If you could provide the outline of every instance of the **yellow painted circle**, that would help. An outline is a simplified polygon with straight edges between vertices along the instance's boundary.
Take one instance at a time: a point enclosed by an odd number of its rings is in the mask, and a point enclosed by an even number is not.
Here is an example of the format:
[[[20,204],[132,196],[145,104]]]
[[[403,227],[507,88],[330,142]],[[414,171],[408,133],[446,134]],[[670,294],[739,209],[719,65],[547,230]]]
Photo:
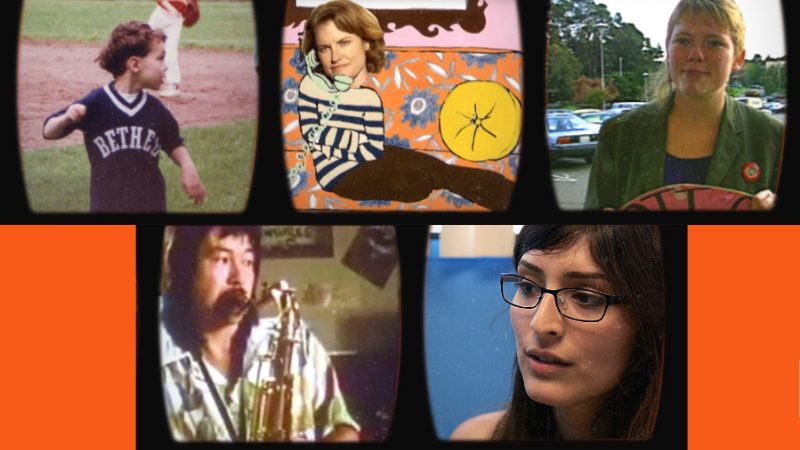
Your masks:
[[[519,140],[521,120],[521,107],[517,98],[507,89],[500,84],[492,81],[468,81],[458,85],[446,96],[440,111],[440,130],[443,141],[450,151],[467,161],[483,161],[503,158],[513,150]]]

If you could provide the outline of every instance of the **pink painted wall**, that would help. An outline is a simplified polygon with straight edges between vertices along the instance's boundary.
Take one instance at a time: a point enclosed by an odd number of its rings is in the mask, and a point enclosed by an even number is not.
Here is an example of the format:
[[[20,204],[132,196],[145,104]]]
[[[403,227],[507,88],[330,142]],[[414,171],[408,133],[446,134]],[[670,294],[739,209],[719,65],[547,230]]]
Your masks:
[[[449,32],[438,26],[433,26],[439,29],[439,34],[433,38],[429,38],[422,35],[414,28],[409,26],[385,34],[385,43],[389,47],[477,47],[517,51],[521,51],[520,23],[518,17],[516,0],[482,0],[488,5],[485,10],[487,25],[481,33],[475,34],[466,32],[457,24],[452,26],[453,31]],[[305,22],[294,28],[284,27],[284,43],[293,44],[298,44],[298,33],[302,32]]]

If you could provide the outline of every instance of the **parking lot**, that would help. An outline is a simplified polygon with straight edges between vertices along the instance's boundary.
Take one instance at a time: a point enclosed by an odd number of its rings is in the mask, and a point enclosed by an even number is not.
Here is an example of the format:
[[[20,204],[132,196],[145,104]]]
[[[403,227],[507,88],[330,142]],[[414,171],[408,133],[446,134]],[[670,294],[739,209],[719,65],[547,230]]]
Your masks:
[[[591,165],[586,163],[581,159],[564,159],[554,162],[551,176],[554,186],[557,203],[562,210],[578,210],[583,209]]]

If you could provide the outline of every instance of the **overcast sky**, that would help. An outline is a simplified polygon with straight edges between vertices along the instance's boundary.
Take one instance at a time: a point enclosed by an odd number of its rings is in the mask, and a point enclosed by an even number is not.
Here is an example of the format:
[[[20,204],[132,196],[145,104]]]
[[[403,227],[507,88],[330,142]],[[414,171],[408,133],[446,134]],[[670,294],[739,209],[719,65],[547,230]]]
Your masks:
[[[745,49],[747,59],[751,59],[755,54],[760,54],[764,59],[768,56],[774,57],[780,57],[785,55],[782,9],[779,0],[736,0],[745,19],[746,31]],[[595,0],[595,3],[606,5],[612,16],[618,11],[621,15],[623,21],[635,24],[638,29],[650,40],[653,47],[660,42],[662,49],[666,50],[665,40],[668,20],[678,1],[674,0]]]

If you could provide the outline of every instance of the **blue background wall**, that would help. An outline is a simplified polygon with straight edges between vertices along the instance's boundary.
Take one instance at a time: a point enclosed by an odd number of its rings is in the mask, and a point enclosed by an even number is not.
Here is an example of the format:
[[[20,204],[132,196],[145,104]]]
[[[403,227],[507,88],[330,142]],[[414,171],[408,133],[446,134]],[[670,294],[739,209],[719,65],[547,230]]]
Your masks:
[[[427,266],[425,310],[426,367],[431,408],[437,435],[440,439],[448,439],[454,429],[466,419],[484,413],[503,409],[510,398],[512,361],[514,357],[515,339],[510,325],[507,304],[502,300],[499,283],[500,272],[515,272],[511,257],[457,258],[436,258],[432,251]]]

